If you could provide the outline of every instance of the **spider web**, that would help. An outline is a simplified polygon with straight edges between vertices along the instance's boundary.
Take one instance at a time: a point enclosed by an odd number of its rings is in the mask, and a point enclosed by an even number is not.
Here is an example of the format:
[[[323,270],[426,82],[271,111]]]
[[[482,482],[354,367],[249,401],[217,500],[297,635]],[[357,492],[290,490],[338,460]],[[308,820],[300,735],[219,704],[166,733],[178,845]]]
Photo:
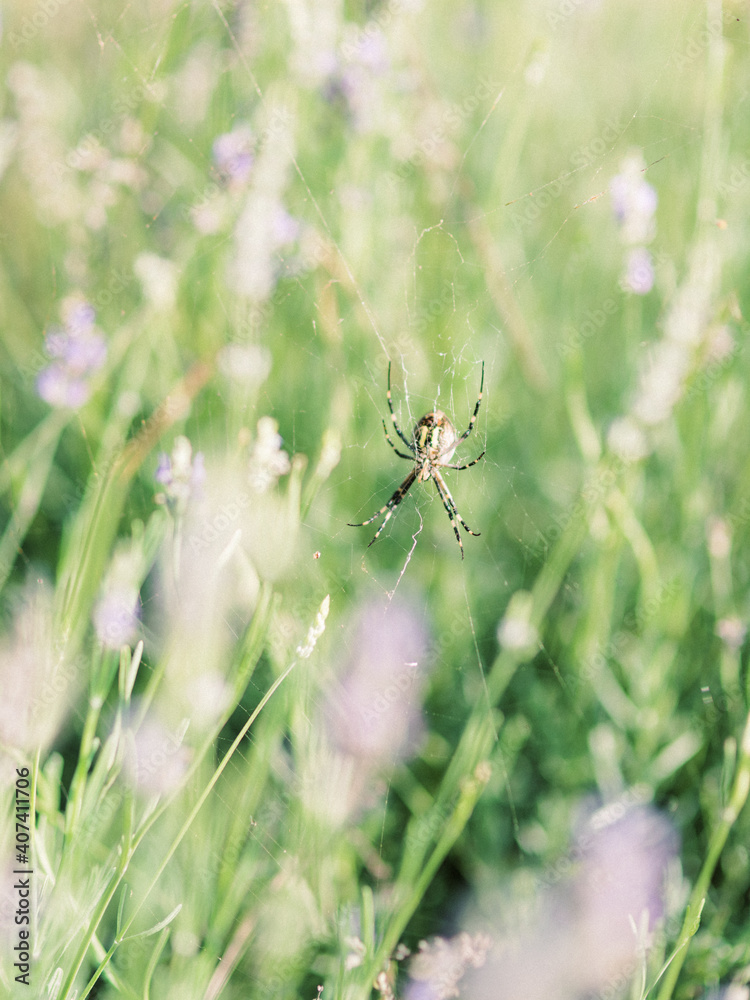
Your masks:
[[[564,237],[581,215],[607,213],[606,185],[631,142],[635,124],[647,119],[659,126],[645,148],[650,170],[701,135],[685,122],[662,120],[649,113],[653,92],[664,86],[671,58],[700,29],[696,9],[685,7],[673,23],[673,48],[650,70],[641,94],[624,103],[610,140],[587,124],[572,129],[570,145],[553,156],[550,175],[523,191],[517,181],[495,199],[495,206],[469,218],[440,219],[416,232],[394,272],[401,275],[401,329],[387,329],[365,288],[370,278],[334,237],[334,226],[319,203],[296,155],[290,158],[314,219],[331,241],[360,306],[380,365],[365,356],[354,405],[369,430],[361,440],[344,442],[344,460],[312,510],[323,509],[345,481],[358,482],[367,465],[393,463],[393,480],[363,496],[356,515],[368,516],[385,502],[408,470],[384,443],[380,420],[387,415],[384,374],[389,360],[393,362],[393,396],[395,412],[407,437],[424,412],[442,408],[461,434],[474,407],[481,361],[486,363],[484,398],[476,426],[455,457],[466,462],[488,446],[488,420],[502,423],[507,413],[496,386],[513,391],[505,373],[518,357],[518,345],[508,333],[508,309],[529,307],[537,282],[569,252]],[[472,559],[490,560],[509,597],[521,581],[507,577],[503,553],[489,547],[487,529],[472,511],[491,509],[494,499],[490,482],[501,478],[504,496],[521,515],[523,522],[506,523],[507,531],[531,568],[539,563],[538,540],[549,526],[527,496],[540,488],[519,465],[509,464],[493,449],[480,464],[462,475],[446,473],[459,510],[482,538],[465,537],[466,560],[460,564],[466,607],[466,625],[472,637],[478,671],[484,670],[471,610],[470,581]],[[493,130],[510,102],[534,88],[549,62],[577,51],[571,35],[594,20],[601,5],[592,3],[538,5],[537,15],[550,25],[549,51],[531,55],[531,33],[519,47],[516,65],[506,69],[503,81],[485,86],[476,124],[459,148],[459,160],[449,173],[451,194],[461,190],[483,142],[498,142]],[[333,538],[349,537],[355,554],[360,546],[364,556],[353,555],[352,573],[363,570],[388,602],[403,585],[416,558],[436,559],[439,547],[434,531],[443,532],[454,546],[450,524],[432,483],[414,485],[376,544],[403,549],[399,571],[380,570],[374,550],[365,548],[370,528],[355,531],[342,524],[333,528]],[[503,287],[466,295],[465,288],[476,288],[478,274],[490,272],[492,261],[481,261],[481,236],[474,236],[474,255],[466,255],[466,233],[506,225],[510,215],[522,238],[501,257]],[[86,5],[103,57],[113,45],[142,85],[149,86],[157,75],[164,52],[158,46],[150,59],[133,58],[118,36],[127,30],[128,3],[105,31],[95,8]],[[214,0],[211,4],[244,73],[263,106],[267,96],[225,7]],[[542,492],[564,506],[575,498],[577,485],[567,473],[557,477],[553,462]],[[530,253],[523,250],[523,237],[541,216],[543,237]],[[425,308],[426,289],[434,286],[432,267],[443,275],[438,297]],[[344,380],[351,365],[328,355],[324,360]],[[303,348],[319,363],[323,356],[319,342]],[[296,443],[296,413],[290,446]],[[176,11],[165,9],[165,23]],[[381,27],[376,11],[371,23]],[[502,502],[496,516],[503,517]]]
[[[374,291],[365,265],[335,238],[336,224],[318,200],[299,156],[290,157],[312,218],[335,247],[336,257],[364,318],[352,320],[370,344],[369,353],[354,341],[330,351],[316,335],[303,348],[318,370],[327,366],[341,383],[359,363],[361,374],[351,394],[357,425],[367,429],[358,440],[345,440],[342,461],[316,499],[308,518],[315,548],[324,550],[327,538],[348,540],[353,550],[346,578],[326,580],[334,601],[365,578],[387,606],[414,579],[428,582],[442,560],[453,558],[463,600],[460,612],[471,640],[473,664],[486,696],[484,637],[477,634],[478,595],[473,591],[473,564],[489,564],[508,598],[528,581],[540,559],[539,538],[547,534],[550,522],[539,499],[562,508],[574,501],[580,488],[568,458],[547,457],[545,482],[533,481],[519,460],[531,444],[513,439],[507,460],[502,449],[504,427],[510,440],[515,396],[526,398],[527,413],[544,406],[544,383],[553,377],[540,321],[536,325],[519,323],[518,315],[535,315],[534,298],[552,273],[575,269],[570,231],[597,225],[610,213],[607,186],[630,145],[643,148],[649,180],[658,183],[659,165],[702,138],[695,124],[653,114],[654,96],[669,90],[674,55],[685,56],[692,36],[701,37],[696,7],[671,8],[673,46],[645,70],[640,92],[620,100],[611,138],[604,138],[602,122],[571,121],[569,142],[547,154],[527,186],[518,179],[485,201],[493,206],[440,218],[416,231],[410,221],[390,269],[389,287],[396,305],[388,309]],[[393,365],[392,405],[406,437],[424,413],[441,408],[461,434],[467,426],[478,394],[481,363],[485,363],[484,399],[473,431],[453,459],[467,462],[491,445],[481,464],[461,473],[445,473],[459,511],[481,538],[463,535],[466,559],[460,559],[447,515],[432,483],[414,485],[376,544],[400,552],[396,570],[381,562],[375,548],[365,548],[380,522],[359,530],[346,527],[345,520],[365,518],[384,504],[409,469],[384,442],[381,420],[387,418],[386,375],[389,360]],[[499,120],[513,100],[535,87],[546,62],[571,60],[580,50],[571,38],[578,29],[589,30],[603,5],[580,1],[567,4],[528,4],[534,15],[550,26],[549,52],[533,56],[534,23],[524,28],[516,65],[507,69],[503,81],[487,87],[476,125],[450,142],[458,147],[458,160],[447,173],[451,193],[460,192],[468,182],[474,157],[486,156],[493,145],[507,175],[503,143],[522,151],[523,126],[511,115],[506,135],[499,135]],[[98,11],[86,4],[104,62],[113,46],[142,85],[150,86],[166,53],[159,46],[150,59],[134,58],[121,38],[131,4],[127,4],[105,31]],[[361,492],[358,508],[332,527],[325,521],[341,489],[371,481],[366,472],[372,467],[393,470],[380,486]],[[212,0],[213,10],[262,106],[268,98],[225,7]],[[507,557],[481,512],[491,512],[505,525],[502,535],[520,554],[510,572]],[[585,309],[598,309],[599,298],[567,304],[559,326],[575,327]],[[308,418],[291,400],[291,452]],[[187,4],[163,10],[164,24],[187,8]],[[515,240],[508,235],[508,217],[517,231]],[[535,423],[529,422],[527,436],[534,438]]]
[[[468,301],[463,288],[471,284],[479,265],[477,259],[468,259],[456,234],[471,228],[478,220],[439,220],[415,234],[403,263],[402,312],[405,322],[400,333],[385,332],[362,285],[367,276],[356,272],[346,252],[336,243],[331,226],[295,156],[291,160],[317,222],[336,246],[336,252],[359,301],[383,364],[375,371],[365,358],[361,383],[362,394],[353,404],[360,410],[366,398],[373,431],[369,437],[344,447],[361,449],[371,463],[384,410],[383,371],[388,359],[394,362],[394,401],[407,437],[419,417],[432,408],[443,409],[461,432],[472,406],[471,379],[481,359],[487,364],[484,406],[471,438],[462,447],[475,443],[479,452],[487,443],[487,411],[493,406],[493,390],[514,355],[502,315],[489,317],[493,336],[487,337],[488,302],[494,297],[490,288]],[[479,220],[488,229],[510,216],[530,225],[537,210],[544,212],[548,193],[557,205],[568,205],[547,230],[541,246],[525,257],[509,254],[503,260],[504,276],[511,298],[532,297],[536,278],[553,260],[573,219],[588,210],[597,210],[621,152],[628,147],[634,123],[646,118],[652,91],[660,87],[673,52],[668,52],[643,93],[619,118],[617,133],[608,142],[595,133],[588,143],[574,143],[559,154],[560,169],[550,178],[524,192],[507,191],[501,203],[481,213]],[[514,94],[513,88],[528,88],[544,59],[533,59],[523,50],[501,86],[487,89],[480,120],[460,150],[460,160],[451,173],[451,192],[458,190],[465,179],[470,158]],[[412,331],[423,323],[425,274],[430,269],[431,241],[453,249],[453,274],[446,277],[438,299],[428,311],[433,340],[428,372],[424,356],[425,346]],[[546,528],[523,498],[528,474],[490,454],[483,462],[501,469],[513,502],[526,512],[527,527],[512,536],[533,565],[537,552],[535,540]],[[97,11],[86,5],[103,57],[109,46],[114,46],[143,86],[149,86],[158,71],[163,52],[156,52],[149,71],[143,71],[117,37],[132,5],[126,5],[109,28],[101,29]],[[663,133],[649,143],[650,166],[701,136],[685,123],[663,122]],[[262,104],[267,99],[226,11],[214,0],[212,5],[241,66]],[[585,18],[598,4],[579,4],[576,12],[542,8],[553,31],[553,46],[560,37],[567,45],[577,17]],[[380,538],[404,547],[404,562],[398,581],[413,553],[408,508],[405,502]],[[479,466],[450,486],[462,512],[473,492],[488,497],[487,478]],[[674,51],[698,28],[695,12],[685,7],[673,27]],[[424,489],[413,488],[408,501],[421,507],[438,499],[431,483]],[[548,482],[548,492],[572,500],[576,490],[568,481]],[[386,498],[374,493],[363,497],[361,511],[380,506]],[[397,402],[397,366],[403,370],[402,401]],[[426,538],[419,523],[420,546],[436,544]],[[319,348],[308,347],[310,354],[320,358]],[[384,584],[385,594],[396,592],[392,585]],[[486,544],[469,538],[473,548]],[[326,364],[338,367],[338,362],[326,357]],[[371,562],[365,571],[374,573]],[[405,541],[398,540],[405,529]]]

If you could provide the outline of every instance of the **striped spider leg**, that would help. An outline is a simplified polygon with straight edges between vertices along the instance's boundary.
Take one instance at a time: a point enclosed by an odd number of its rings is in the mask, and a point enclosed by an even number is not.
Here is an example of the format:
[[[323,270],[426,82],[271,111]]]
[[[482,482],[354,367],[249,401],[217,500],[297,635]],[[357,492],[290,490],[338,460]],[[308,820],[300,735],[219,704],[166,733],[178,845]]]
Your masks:
[[[448,514],[452,526],[461,551],[461,557],[464,558],[464,550],[461,538],[456,522],[457,521],[462,525],[466,532],[478,538],[481,533],[473,531],[465,522],[458,511],[451,493],[448,487],[438,469],[433,469],[432,474],[438,493]],[[472,465],[479,461],[481,456],[469,464]],[[459,468],[467,468],[470,466],[467,465]]]
[[[416,480],[417,476],[416,470],[413,468],[401,485],[394,493],[387,503],[371,517],[365,521],[355,524],[350,524],[347,526],[364,526],[370,524],[384,514],[385,516],[374,537],[368,544],[368,549],[378,539],[388,521],[392,517],[398,506],[404,498],[411,487]]]

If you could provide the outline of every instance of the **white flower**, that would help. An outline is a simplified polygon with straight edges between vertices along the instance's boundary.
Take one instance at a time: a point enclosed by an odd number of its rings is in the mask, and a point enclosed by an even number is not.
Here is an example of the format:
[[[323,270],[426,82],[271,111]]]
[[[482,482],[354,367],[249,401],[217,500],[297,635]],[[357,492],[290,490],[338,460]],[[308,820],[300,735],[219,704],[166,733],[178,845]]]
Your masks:
[[[265,493],[275,484],[279,477],[290,472],[291,466],[288,454],[281,450],[282,439],[278,432],[278,423],[267,415],[259,420],[257,426],[257,438],[250,456],[248,480],[253,491],[259,494]]]
[[[308,631],[304,644],[297,647],[296,654],[301,658],[309,658],[313,651],[318,640],[325,630],[325,625],[330,606],[330,596],[327,594],[323,601],[313,624]]]
[[[265,348],[250,344],[231,343],[221,348],[217,357],[217,366],[219,370],[225,377],[248,386],[257,386],[266,380],[271,368],[271,359],[269,351]]]
[[[647,456],[650,450],[647,439],[642,429],[634,419],[628,416],[616,419],[609,428],[607,439],[609,450],[627,462],[635,462]]]
[[[505,649],[520,650],[538,647],[539,642],[538,631],[530,620],[533,604],[530,593],[524,591],[518,591],[513,596],[509,604],[504,617],[498,628],[498,641]]]
[[[55,649],[52,630],[52,598],[50,589],[44,581],[34,580],[29,582],[16,606],[11,636],[0,638],[0,744],[25,750],[34,750],[49,743],[58,731],[67,708],[71,706],[77,693],[77,678],[80,668],[64,661]]]
[[[133,265],[134,271],[141,283],[145,297],[154,307],[160,310],[169,310],[175,305],[179,273],[176,264],[172,261],[150,252],[145,252],[138,255]]]
[[[728,648],[734,652],[738,651],[744,643],[747,630],[746,625],[737,617],[728,617],[720,620],[716,626],[716,634]]]
[[[438,936],[430,943],[422,940],[419,944],[419,951],[412,959],[409,969],[411,981],[406,994],[406,1000],[448,1000],[461,995],[458,984],[468,968],[482,968],[493,941],[489,935],[480,932],[473,936],[464,931],[449,940]]]

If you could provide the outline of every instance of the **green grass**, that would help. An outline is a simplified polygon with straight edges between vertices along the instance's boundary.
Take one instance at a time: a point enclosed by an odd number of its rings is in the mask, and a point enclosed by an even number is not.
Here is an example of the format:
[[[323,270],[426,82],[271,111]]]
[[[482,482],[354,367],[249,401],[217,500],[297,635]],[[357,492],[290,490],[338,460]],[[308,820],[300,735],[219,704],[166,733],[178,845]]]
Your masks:
[[[0,579],[5,639],[0,647],[0,752],[6,804],[0,829],[0,994],[19,998],[301,998],[438,997],[472,960],[485,965],[457,982],[461,997],[696,996],[749,979],[747,780],[750,772],[745,624],[750,613],[747,324],[748,14],[742,3],[350,3],[99,5],[8,3],[1,38],[7,68],[0,125],[0,349]],[[424,413],[441,408],[461,433],[469,424],[485,363],[484,395],[475,429],[451,461],[484,461],[445,476],[460,513],[480,538],[463,533],[464,561],[434,483],[416,483],[373,547],[378,522],[352,529],[391,497],[411,468],[382,439],[389,360],[395,415],[407,436]],[[55,349],[55,330],[86,301],[108,350],[82,377],[89,395],[76,407],[51,406],[36,389]],[[633,191],[659,203],[635,237],[616,218],[609,185],[630,159]],[[650,948],[635,952],[641,902],[624,932],[619,874],[652,901]],[[26,826],[33,826],[30,924],[13,923],[21,898],[13,873]],[[428,971],[444,946],[464,956],[432,991],[418,992],[420,941]],[[650,251],[654,286],[642,295],[622,287],[629,250]],[[15,982],[18,940],[31,942],[30,986]],[[232,131],[239,144],[223,166],[214,141]],[[171,481],[154,479],[160,453],[171,455]]]

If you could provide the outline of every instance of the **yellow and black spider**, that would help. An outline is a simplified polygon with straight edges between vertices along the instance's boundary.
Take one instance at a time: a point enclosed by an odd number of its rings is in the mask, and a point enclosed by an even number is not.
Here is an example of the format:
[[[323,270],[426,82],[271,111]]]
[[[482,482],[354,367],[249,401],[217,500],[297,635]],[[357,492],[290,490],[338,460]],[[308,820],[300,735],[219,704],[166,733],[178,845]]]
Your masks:
[[[469,534],[476,536],[481,534],[470,529],[457,510],[455,502],[439,470],[446,468],[462,471],[478,463],[484,456],[484,451],[474,460],[464,465],[450,464],[450,460],[459,444],[469,436],[475,424],[482,399],[484,372],[483,361],[479,396],[467,429],[459,438],[452,423],[442,411],[436,410],[427,414],[419,420],[414,429],[410,442],[398,426],[392,403],[390,377],[391,367],[389,362],[387,400],[394,429],[411,454],[405,454],[397,449],[388,433],[385,420],[383,424],[386,439],[398,456],[415,463],[414,467],[386,504],[366,521],[347,525],[356,527],[368,525],[385,513],[384,519],[368,547],[374,543],[415,481],[424,482],[432,478],[449,517],[461,551],[461,558],[464,559],[464,549],[456,522],[457,520]]]

